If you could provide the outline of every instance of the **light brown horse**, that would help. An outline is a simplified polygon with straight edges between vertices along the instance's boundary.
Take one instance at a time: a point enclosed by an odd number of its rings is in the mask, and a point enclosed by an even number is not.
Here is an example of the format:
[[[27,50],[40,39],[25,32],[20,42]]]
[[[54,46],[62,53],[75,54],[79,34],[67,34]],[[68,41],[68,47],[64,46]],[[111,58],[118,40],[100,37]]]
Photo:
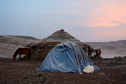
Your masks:
[[[15,52],[13,56],[13,61],[17,60],[16,59],[16,57],[19,53],[19,57],[21,61],[21,56],[22,54],[28,56],[30,59],[31,53],[29,48],[18,48]]]

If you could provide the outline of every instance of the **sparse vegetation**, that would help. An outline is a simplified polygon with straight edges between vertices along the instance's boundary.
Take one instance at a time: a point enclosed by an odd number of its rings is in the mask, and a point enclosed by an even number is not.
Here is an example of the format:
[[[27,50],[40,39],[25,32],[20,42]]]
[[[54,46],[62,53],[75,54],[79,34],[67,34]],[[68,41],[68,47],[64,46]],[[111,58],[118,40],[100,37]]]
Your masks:
[[[120,56],[116,57],[113,58],[118,61],[122,61],[124,59]]]
[[[44,61],[45,57],[34,57],[30,59],[33,61],[42,61],[40,62]]]
[[[55,72],[47,71],[49,72],[44,72],[36,71],[40,66],[42,62],[36,61],[18,61],[18,60],[13,62],[9,60],[1,60],[0,63],[0,84],[65,84],[63,83],[70,84],[104,84],[125,84],[126,82],[125,77],[126,79],[126,58],[124,57],[121,58],[124,60],[120,61],[115,60],[115,58],[109,59],[103,60],[105,59],[96,59],[98,60],[92,59],[92,60],[101,70],[93,72],[95,73],[87,74],[85,73],[81,75],[76,73],[67,73]]]

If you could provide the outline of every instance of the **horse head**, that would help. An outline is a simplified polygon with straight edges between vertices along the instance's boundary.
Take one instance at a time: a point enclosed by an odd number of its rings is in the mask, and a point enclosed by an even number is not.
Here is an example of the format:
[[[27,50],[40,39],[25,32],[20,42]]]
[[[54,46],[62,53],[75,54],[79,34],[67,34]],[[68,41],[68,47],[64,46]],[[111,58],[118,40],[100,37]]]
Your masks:
[[[16,56],[13,56],[13,61],[17,60],[16,59]]]

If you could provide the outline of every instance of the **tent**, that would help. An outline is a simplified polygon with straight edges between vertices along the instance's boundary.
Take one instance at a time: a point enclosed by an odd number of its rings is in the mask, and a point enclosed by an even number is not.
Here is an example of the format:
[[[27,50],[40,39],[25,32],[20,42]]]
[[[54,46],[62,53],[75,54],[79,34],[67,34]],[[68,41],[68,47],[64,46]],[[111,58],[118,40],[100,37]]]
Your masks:
[[[92,61],[91,61],[89,57],[82,48],[78,45],[74,43],[70,42],[63,42],[65,43],[61,43],[56,46],[50,51],[41,65],[40,68],[37,69],[37,71],[51,71],[66,72],[81,73],[79,74],[84,73],[85,70],[83,70],[87,68],[90,67],[90,68],[86,70],[89,70],[92,66],[94,70],[100,70],[100,68],[94,65]]]

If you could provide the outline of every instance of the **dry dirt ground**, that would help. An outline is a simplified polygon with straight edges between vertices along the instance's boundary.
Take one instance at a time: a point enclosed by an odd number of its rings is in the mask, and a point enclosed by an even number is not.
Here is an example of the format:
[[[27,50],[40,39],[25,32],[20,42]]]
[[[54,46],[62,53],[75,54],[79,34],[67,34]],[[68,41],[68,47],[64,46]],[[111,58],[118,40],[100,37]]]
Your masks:
[[[86,74],[88,73],[81,74],[73,73],[69,73],[51,72],[42,72],[34,71],[38,68],[39,68],[42,62],[32,61],[14,61],[7,59],[1,59],[0,62],[0,84],[126,84],[126,57],[116,57],[112,59],[93,59],[94,64],[98,66],[102,70],[95,71],[94,73]]]
[[[11,59],[16,49],[20,47],[24,47],[29,44],[31,43],[35,43],[41,40],[32,37],[26,36],[12,36],[4,35],[6,36],[0,35],[0,80],[0,84],[126,84],[126,46],[126,40],[110,42],[102,42],[98,43],[96,42],[90,43],[92,42],[85,43],[88,44],[93,48],[96,49],[100,48],[102,51],[102,57],[104,58],[109,57],[109,58],[117,56],[125,56],[125,57],[118,57],[111,59],[95,59],[91,60],[102,70],[96,71],[94,73],[88,74],[84,73],[84,74],[69,73],[51,72],[40,72],[34,71],[38,68],[39,68],[42,62],[32,61],[12,61]],[[4,59],[2,58],[1,57],[4,57]]]

